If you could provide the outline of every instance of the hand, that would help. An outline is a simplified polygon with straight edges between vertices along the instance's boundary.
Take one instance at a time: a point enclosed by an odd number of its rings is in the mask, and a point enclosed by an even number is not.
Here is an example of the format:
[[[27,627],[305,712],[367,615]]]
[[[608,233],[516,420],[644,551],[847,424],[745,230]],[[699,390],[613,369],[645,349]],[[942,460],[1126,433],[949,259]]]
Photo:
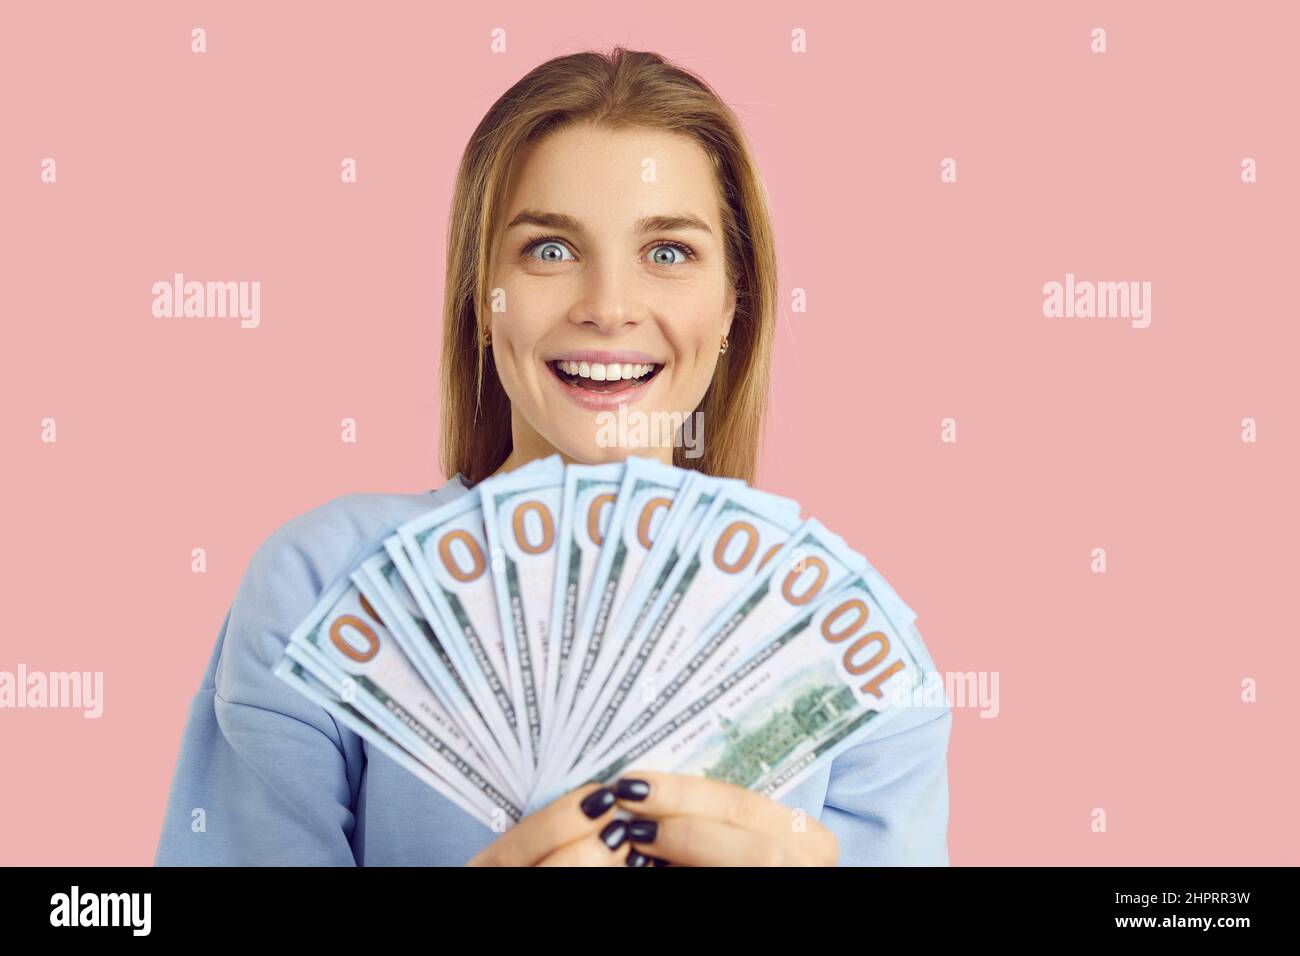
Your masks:
[[[663,859],[672,864],[692,866],[837,866],[839,857],[838,841],[833,832],[811,814],[796,815],[796,809],[735,785],[698,776],[646,771],[630,773],[613,784],[619,805],[642,818],[631,823],[628,840],[634,852]]]
[[[495,841],[468,861],[468,866],[626,866],[627,850],[623,849],[627,836],[627,821],[613,818],[616,799],[610,788],[589,783],[560,797],[544,808],[525,817]]]

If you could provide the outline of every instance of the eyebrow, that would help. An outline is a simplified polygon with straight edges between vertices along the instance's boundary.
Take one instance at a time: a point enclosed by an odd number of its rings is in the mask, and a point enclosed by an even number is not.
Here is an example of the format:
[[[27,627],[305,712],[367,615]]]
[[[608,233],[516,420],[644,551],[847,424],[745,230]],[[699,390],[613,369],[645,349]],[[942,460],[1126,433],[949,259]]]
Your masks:
[[[641,217],[634,224],[634,231],[641,233],[693,229],[712,235],[712,231],[708,224],[695,215],[687,213],[674,215]],[[577,233],[584,231],[579,220],[566,214],[531,210],[523,210],[511,220],[506,229],[529,224],[547,228],[562,229]]]

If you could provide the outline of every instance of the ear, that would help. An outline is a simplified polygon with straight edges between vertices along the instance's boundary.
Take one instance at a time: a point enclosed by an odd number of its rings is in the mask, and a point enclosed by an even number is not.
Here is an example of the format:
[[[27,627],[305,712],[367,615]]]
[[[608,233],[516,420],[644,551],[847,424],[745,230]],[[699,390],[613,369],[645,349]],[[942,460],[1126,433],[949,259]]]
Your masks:
[[[722,334],[724,337],[728,335],[733,322],[736,304],[736,296],[734,287],[729,287],[724,308],[723,319]]]

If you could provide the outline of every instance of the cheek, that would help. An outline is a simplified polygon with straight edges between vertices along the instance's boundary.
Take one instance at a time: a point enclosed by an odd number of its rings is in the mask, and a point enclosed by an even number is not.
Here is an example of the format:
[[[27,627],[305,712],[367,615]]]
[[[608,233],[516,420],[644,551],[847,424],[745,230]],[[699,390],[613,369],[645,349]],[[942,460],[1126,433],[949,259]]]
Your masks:
[[[712,339],[712,326],[706,327],[701,323],[688,330],[679,330],[671,343],[676,366],[671,381],[671,398],[668,403],[678,410],[688,410],[696,407],[708,388],[715,370],[714,354],[717,348]]]
[[[537,301],[529,300],[527,305],[519,304],[524,300],[516,292],[513,296],[510,290],[506,290],[505,301],[515,303],[514,307],[494,316],[494,340],[498,340],[505,346],[510,358],[517,365],[517,374],[528,375],[526,367],[533,362],[539,345],[546,333],[544,312],[539,309]]]
[[[706,379],[712,374],[713,358],[721,338],[714,341],[716,322],[697,319],[669,330],[670,341],[674,356],[680,365],[680,372],[684,378],[693,379],[702,377]],[[701,310],[692,313],[697,316],[710,314]]]
[[[706,358],[720,341],[724,299],[711,287],[693,289],[689,295],[685,295],[666,305],[664,314],[673,317],[665,331],[671,337],[673,346],[682,356],[697,359]]]

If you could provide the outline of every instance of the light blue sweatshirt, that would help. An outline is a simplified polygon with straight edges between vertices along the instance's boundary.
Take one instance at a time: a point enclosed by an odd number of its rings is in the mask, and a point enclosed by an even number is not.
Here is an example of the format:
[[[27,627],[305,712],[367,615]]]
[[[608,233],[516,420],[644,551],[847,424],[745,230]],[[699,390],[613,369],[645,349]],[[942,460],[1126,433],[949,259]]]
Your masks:
[[[339,497],[284,523],[264,541],[252,557],[219,634],[199,689],[190,706],[156,857],[158,865],[461,865],[499,836],[274,676],[272,672],[291,634],[332,581],[349,572],[401,524],[469,490],[459,474],[440,489],[423,494],[352,494]],[[839,839],[841,865],[947,865],[948,801],[946,756],[952,718],[949,707],[912,708],[897,716],[891,733],[848,749],[790,790],[780,801],[820,819]]]

